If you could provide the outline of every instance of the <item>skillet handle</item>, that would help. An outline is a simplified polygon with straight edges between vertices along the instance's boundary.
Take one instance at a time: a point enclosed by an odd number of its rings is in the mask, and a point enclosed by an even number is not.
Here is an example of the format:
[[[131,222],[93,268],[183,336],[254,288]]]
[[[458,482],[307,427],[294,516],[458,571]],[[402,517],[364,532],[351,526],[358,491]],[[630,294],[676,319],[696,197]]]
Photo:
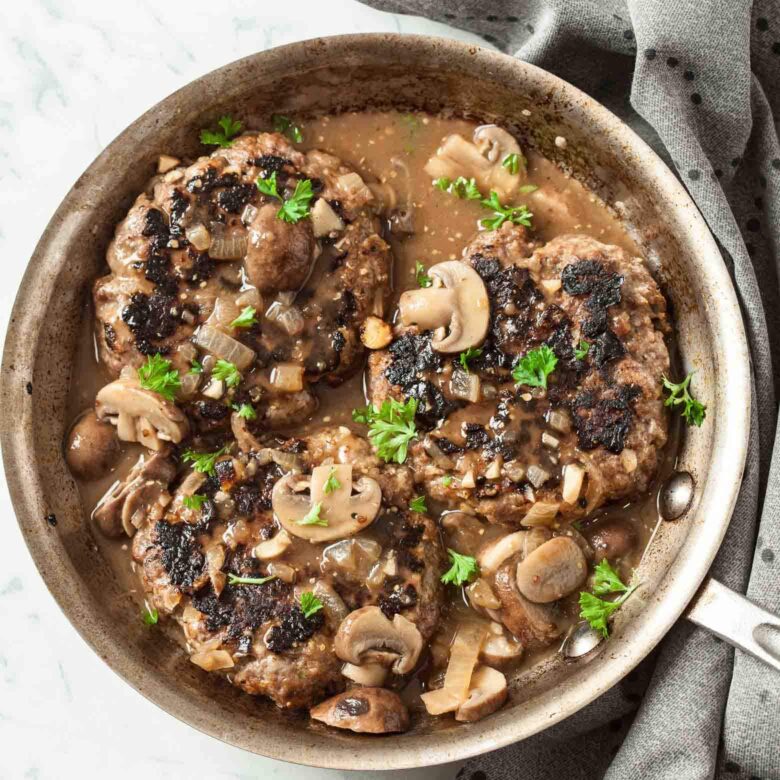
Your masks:
[[[780,672],[780,618],[758,606],[742,595],[728,588],[715,580],[707,578],[689,606],[685,614],[688,619],[738,648],[763,661]]]

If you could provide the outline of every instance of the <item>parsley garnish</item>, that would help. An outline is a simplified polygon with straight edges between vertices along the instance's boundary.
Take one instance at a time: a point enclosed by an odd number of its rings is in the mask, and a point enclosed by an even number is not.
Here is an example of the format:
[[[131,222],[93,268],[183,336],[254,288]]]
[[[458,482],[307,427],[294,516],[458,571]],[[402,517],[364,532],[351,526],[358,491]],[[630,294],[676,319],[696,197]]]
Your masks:
[[[322,609],[323,605],[319,598],[311,592],[303,592],[300,596],[300,608],[305,618],[309,618]]]
[[[606,601],[591,593],[581,591],[579,602],[581,611],[579,616],[586,620],[594,630],[600,631],[605,638],[609,635],[607,623],[612,613],[618,609],[639,585],[627,586],[621,581],[619,576],[605,558],[596,566],[593,589],[594,593],[601,595],[620,592],[620,597],[614,601]]]
[[[144,608],[141,613],[143,622],[148,626],[157,625],[159,618],[159,614],[157,608],[149,608],[148,606],[144,606]]]
[[[452,563],[451,567],[441,578],[441,582],[460,586],[475,579],[479,574],[479,568],[475,558],[467,555],[462,555],[451,549],[448,549],[448,554]]]
[[[202,495],[194,494],[193,495],[185,496],[182,501],[183,505],[187,508],[196,511],[200,510],[207,499],[207,497]]]
[[[384,400],[380,409],[373,404],[353,411],[353,421],[369,425],[369,438],[377,449],[378,456],[387,462],[403,463],[406,459],[409,442],[418,435],[414,419],[418,403],[417,399],[410,398],[404,404],[392,398]]]
[[[215,464],[217,459],[226,452],[226,448],[224,447],[213,453],[198,453],[190,449],[185,450],[182,456],[183,463],[192,463],[194,471],[211,475],[215,474]]]
[[[212,377],[218,380],[223,380],[228,387],[236,387],[241,381],[241,375],[236,365],[223,359],[217,360],[212,371]]]
[[[431,277],[427,275],[426,269],[422,262],[416,261],[415,267],[417,284],[421,288],[426,288],[431,287],[432,283]]]
[[[531,350],[517,362],[512,371],[512,376],[517,384],[535,387],[547,388],[547,377],[555,370],[558,360],[551,348],[545,344],[541,347]]]
[[[442,479],[442,482],[445,487],[450,487],[453,483],[453,477],[449,475],[445,475]]]
[[[580,340],[579,344],[575,348],[574,352],[576,360],[582,360],[588,355],[590,348],[591,344],[584,340]]]
[[[304,517],[297,521],[297,524],[302,525],[314,525],[327,527],[328,523],[327,519],[320,516],[322,507],[322,502],[316,502]]]
[[[493,210],[493,217],[484,218],[479,222],[482,226],[488,229],[497,229],[508,220],[514,224],[530,227],[532,214],[525,205],[515,206],[503,206],[500,202],[498,195],[495,191],[491,191],[490,197],[481,201],[483,206]]]
[[[256,310],[253,306],[248,306],[243,308],[240,314],[230,323],[230,327],[235,328],[250,328],[257,323]]]
[[[519,189],[520,194],[529,194],[539,189],[538,185],[531,184],[522,185]]]
[[[238,404],[233,404],[233,408],[240,417],[247,420],[254,420],[257,418],[257,414],[253,406],[248,403],[243,403],[239,406]]]
[[[433,180],[433,186],[442,191],[447,192],[449,188],[453,181],[447,177],[441,177]]]
[[[516,153],[506,155],[502,162],[502,166],[514,175],[518,174],[520,167],[520,155]]]
[[[460,353],[459,358],[460,364],[466,373],[469,373],[469,361],[481,355],[483,351],[481,348],[476,348],[470,347],[465,351]]]
[[[273,115],[272,118],[274,131],[285,134],[290,139],[298,143],[302,142],[303,138],[301,130],[299,126],[293,123],[291,119],[282,115]]]
[[[273,575],[262,577],[250,577],[238,576],[232,573],[228,573],[228,583],[231,585],[244,584],[257,585],[261,585],[277,578],[277,575]]]
[[[201,143],[205,145],[213,145],[223,147],[229,147],[233,145],[233,141],[231,139],[239,133],[243,126],[241,121],[234,121],[230,116],[224,116],[218,120],[217,124],[222,129],[214,131],[206,130],[201,130],[200,137]]]
[[[188,372],[190,374],[202,374],[204,369],[202,364],[196,359],[191,360],[191,366]]]
[[[268,179],[258,177],[256,184],[261,193],[275,198],[281,201],[282,205],[277,214],[277,218],[289,223],[296,223],[310,214],[310,203],[313,198],[312,183],[307,179],[298,180],[293,195],[285,201],[278,192],[275,170]]]
[[[425,496],[420,495],[416,497],[410,502],[409,507],[412,511],[419,513],[425,513],[428,511],[427,509]]]
[[[670,393],[669,397],[665,400],[665,406],[675,406],[683,405],[681,412],[688,425],[692,425],[701,426],[706,416],[706,406],[694,398],[689,392],[689,385],[694,372],[690,372],[683,381],[677,384],[673,383],[665,376],[663,376],[663,387]]]
[[[181,383],[178,372],[172,368],[171,361],[164,358],[158,353],[148,357],[146,363],[138,369],[139,380],[142,387],[157,393],[169,401],[173,401],[177,390],[181,387]]]
[[[336,473],[336,468],[331,468],[330,472],[326,481],[323,488],[324,493],[328,495],[334,492],[343,486],[342,485],[335,475]]]
[[[478,188],[474,178],[467,179],[461,175],[454,180],[444,177],[434,180],[433,184],[436,188],[453,195],[460,199],[475,200],[481,200],[482,196]]]

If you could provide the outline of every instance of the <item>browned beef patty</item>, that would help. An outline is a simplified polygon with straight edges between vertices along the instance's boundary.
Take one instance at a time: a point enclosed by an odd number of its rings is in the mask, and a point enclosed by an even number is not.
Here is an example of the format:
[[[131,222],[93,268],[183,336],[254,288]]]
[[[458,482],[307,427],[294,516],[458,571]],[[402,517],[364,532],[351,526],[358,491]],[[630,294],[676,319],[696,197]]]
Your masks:
[[[464,252],[463,260],[476,270],[486,286],[491,306],[489,331],[479,353],[468,361],[469,371],[480,378],[480,401],[470,405],[452,395],[453,372],[460,370],[459,356],[442,355],[431,349],[431,334],[401,329],[390,347],[369,357],[369,395],[376,404],[389,396],[418,399],[418,438],[409,449],[416,481],[434,498],[450,506],[470,509],[494,521],[519,522],[535,501],[560,503],[560,515],[575,518],[605,503],[644,492],[657,470],[660,451],[667,439],[667,419],[661,395],[661,376],[669,370],[669,356],[664,338],[669,329],[664,298],[642,259],[583,235],[561,236],[538,248],[528,242],[524,228],[507,223],[499,230],[481,234]],[[551,347],[558,361],[545,389],[517,385],[510,372],[520,357],[544,345]],[[581,463],[587,474],[579,500],[563,504],[561,492],[564,466]]]

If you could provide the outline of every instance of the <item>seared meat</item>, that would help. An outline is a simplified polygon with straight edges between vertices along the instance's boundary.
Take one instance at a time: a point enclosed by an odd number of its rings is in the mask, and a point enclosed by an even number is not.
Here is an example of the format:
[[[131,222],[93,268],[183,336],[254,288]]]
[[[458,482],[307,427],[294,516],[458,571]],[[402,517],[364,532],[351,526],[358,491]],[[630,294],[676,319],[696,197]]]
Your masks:
[[[344,428],[322,430],[305,439],[264,438],[261,450],[224,455],[215,465],[214,476],[195,480],[193,473],[182,486],[162,519],[147,521],[133,539],[133,552],[148,599],[160,612],[173,615],[183,628],[191,648],[211,659],[216,651],[229,652],[231,681],[249,693],[267,695],[282,707],[306,707],[345,687],[340,662],[333,649],[333,638],[344,614],[364,606],[377,605],[389,619],[398,614],[413,622],[426,641],[437,626],[443,594],[439,579],[444,567],[437,530],[431,518],[408,510],[413,494],[413,481],[406,467],[380,464],[367,443]],[[291,469],[306,474],[321,464],[350,463],[355,481],[364,476],[378,481],[383,498],[377,519],[357,535],[327,543],[317,544],[290,534],[279,555],[252,549],[287,533],[279,529],[271,507],[273,485]],[[302,610],[301,593],[312,591],[321,598],[324,608],[309,615]],[[182,503],[185,486],[196,487],[200,509]],[[230,583],[230,577],[272,578],[260,584]]]
[[[668,331],[664,298],[640,258],[631,257],[623,250],[581,235],[562,236],[534,250],[522,228],[506,223],[500,230],[480,235],[464,253],[464,258],[481,276],[491,303],[489,331],[479,353],[470,357],[467,368],[481,380],[480,402],[466,405],[450,389],[455,372],[462,372],[458,356],[441,355],[431,348],[431,334],[403,328],[388,349],[369,356],[369,393],[375,404],[389,396],[417,398],[419,438],[409,447],[415,478],[434,498],[451,506],[468,507],[494,521],[520,521],[535,501],[557,504],[563,517],[578,517],[603,504],[644,492],[655,474],[668,429],[661,394],[661,375],[669,371],[669,354],[663,338]],[[516,384],[510,373],[520,357],[544,345],[552,349],[558,361],[545,390]],[[562,484],[565,466],[580,463],[588,476],[576,502],[563,503]]]
[[[333,156],[315,151],[300,153],[279,134],[263,133],[240,136],[233,145],[155,178],[119,225],[106,257],[110,273],[96,281],[93,293],[96,312],[96,336],[101,360],[115,377],[125,365],[137,368],[151,355],[162,353],[180,373],[187,373],[195,353],[190,339],[204,322],[255,351],[255,361],[241,372],[245,385],[256,387],[257,412],[275,426],[305,420],[317,406],[315,396],[290,397],[292,390],[274,385],[273,372],[278,365],[302,366],[304,384],[324,379],[334,385],[358,369],[363,353],[358,329],[369,314],[382,315],[389,288],[391,259],[389,246],[381,239],[373,195],[357,174]],[[311,183],[311,214],[292,223],[281,218],[282,200],[289,200],[302,182]],[[257,290],[255,306],[257,323],[241,328],[230,325],[248,301],[241,273]],[[255,181],[274,177],[278,197],[260,192]],[[205,430],[226,429],[211,420]],[[332,219],[322,221],[322,210]]]

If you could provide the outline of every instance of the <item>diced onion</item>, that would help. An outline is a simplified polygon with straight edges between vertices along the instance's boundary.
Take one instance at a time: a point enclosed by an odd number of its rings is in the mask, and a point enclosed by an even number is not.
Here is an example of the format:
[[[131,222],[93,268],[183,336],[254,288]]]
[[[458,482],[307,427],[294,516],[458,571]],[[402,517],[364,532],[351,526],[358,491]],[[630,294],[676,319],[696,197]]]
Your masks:
[[[230,325],[240,313],[236,303],[232,300],[224,297],[220,297],[216,299],[212,312],[207,321],[208,325],[214,326],[226,331],[230,330]]]
[[[516,461],[512,460],[504,464],[503,470],[506,476],[513,482],[522,482],[526,475],[526,470],[524,466]]]
[[[337,179],[336,186],[344,193],[348,195],[360,196],[366,200],[373,200],[373,194],[359,174],[355,172],[351,172],[341,176]]]
[[[638,462],[636,452],[632,449],[624,449],[620,456],[622,465],[627,473],[631,473],[636,470]]]
[[[319,198],[315,203],[311,210],[310,215],[314,236],[319,238],[344,229],[344,223],[338,215],[324,198]]]
[[[569,416],[566,412],[559,410],[551,410],[547,416],[547,423],[554,429],[562,433],[568,433],[571,429],[571,421]]]
[[[273,388],[281,392],[289,393],[300,392],[303,388],[303,376],[304,370],[302,366],[292,363],[279,363],[272,369],[270,377],[270,383]]]
[[[467,489],[472,489],[476,487],[475,476],[473,470],[469,469],[464,475],[461,480],[461,487]]]
[[[274,321],[289,335],[294,337],[300,335],[303,331],[305,326],[305,322],[299,309],[295,306],[282,304],[278,301],[274,301],[268,309],[265,315],[267,319]]]
[[[211,242],[211,235],[206,227],[201,223],[187,229],[185,233],[187,240],[199,251],[204,251],[210,248]]]
[[[195,653],[190,657],[190,661],[206,671],[212,671],[230,668],[234,667],[234,662],[230,653],[224,650],[209,650]]]
[[[253,221],[256,216],[258,212],[257,208],[251,204],[247,204],[244,209],[241,216],[241,220],[244,225],[249,225]]]
[[[205,324],[199,329],[194,341],[198,346],[219,358],[232,363],[240,370],[246,369],[254,360],[255,352],[235,339],[223,333],[210,325]]]
[[[539,466],[534,463],[527,468],[527,477],[529,482],[537,489],[542,485],[550,478],[550,474]]]
[[[228,236],[218,236],[213,238],[208,251],[210,258],[216,260],[235,260],[242,259],[246,255],[248,244],[248,238],[244,235],[240,235],[232,234]]]
[[[257,311],[261,310],[263,304],[262,297],[256,287],[249,287],[240,293],[235,300],[236,306],[242,309],[248,306],[252,306]]]
[[[571,505],[575,504],[579,498],[584,480],[585,472],[582,466],[576,463],[566,464],[564,468],[562,492],[562,497],[564,502]]]
[[[450,391],[454,397],[473,402],[478,402],[480,398],[480,386],[481,382],[478,375],[459,370],[454,370],[452,376],[450,383]]]
[[[223,380],[211,379],[206,388],[202,391],[202,395],[215,400],[221,399],[225,391],[225,384]]]
[[[485,473],[485,477],[489,480],[495,480],[500,478],[503,461],[502,455],[497,455],[496,457],[488,467]]]
[[[557,514],[560,506],[558,502],[549,502],[537,501],[531,507],[521,521],[521,525],[529,527],[538,526],[547,526],[551,525]]]
[[[541,439],[543,445],[552,449],[557,449],[560,444],[560,440],[556,437],[549,433],[545,431],[542,435]]]
[[[561,279],[548,279],[541,281],[541,285],[545,290],[547,292],[551,294],[557,292],[561,288],[562,284]]]

